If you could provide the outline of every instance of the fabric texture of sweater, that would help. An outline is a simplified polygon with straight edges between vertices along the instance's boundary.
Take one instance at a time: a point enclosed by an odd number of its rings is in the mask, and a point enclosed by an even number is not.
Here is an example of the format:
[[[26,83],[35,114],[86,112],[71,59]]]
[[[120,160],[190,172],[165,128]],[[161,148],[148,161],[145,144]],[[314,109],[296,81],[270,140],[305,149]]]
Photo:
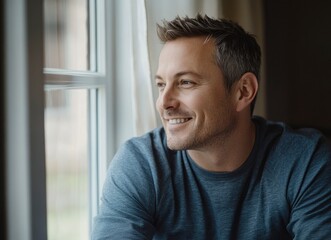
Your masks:
[[[128,140],[119,150],[111,162],[103,190],[102,202],[98,215],[95,219],[92,235],[92,240],[107,239],[235,239],[269,239],[293,239],[306,240],[331,238],[331,148],[325,137],[315,130],[311,129],[294,130],[282,123],[267,121],[259,117],[253,117],[256,128],[256,138],[254,147],[248,158],[241,167],[232,172],[209,172],[199,167],[190,157],[186,151],[172,151],[167,148],[164,128],[156,129],[142,136]]]

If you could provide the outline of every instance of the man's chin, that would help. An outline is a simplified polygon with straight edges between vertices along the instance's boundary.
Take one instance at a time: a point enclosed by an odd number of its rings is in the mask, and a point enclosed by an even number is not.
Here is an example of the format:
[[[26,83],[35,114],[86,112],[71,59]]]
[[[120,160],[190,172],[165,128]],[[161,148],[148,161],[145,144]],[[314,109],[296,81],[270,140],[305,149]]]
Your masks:
[[[171,150],[176,151],[181,150],[185,150],[187,148],[187,144],[184,143],[180,141],[175,141],[172,139],[167,139],[167,147]]]
[[[169,149],[173,151],[180,151],[185,149],[183,148],[179,148],[181,147],[175,146],[167,145],[168,149]]]

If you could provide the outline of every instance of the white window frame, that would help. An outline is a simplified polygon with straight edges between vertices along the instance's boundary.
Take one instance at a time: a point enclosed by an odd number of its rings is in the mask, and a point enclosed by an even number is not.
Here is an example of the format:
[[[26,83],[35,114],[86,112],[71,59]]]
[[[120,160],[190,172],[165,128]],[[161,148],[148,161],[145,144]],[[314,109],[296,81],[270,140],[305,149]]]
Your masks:
[[[113,111],[112,107],[113,85],[112,81],[113,77],[111,51],[112,31],[110,19],[113,10],[112,1],[98,0],[89,0],[89,38],[90,70],[84,71],[76,71],[46,68],[44,71],[45,83],[45,89],[89,89],[89,131],[88,135],[89,141],[89,194],[90,198],[89,201],[90,205],[89,210],[89,225],[91,231],[94,217],[98,213],[98,209],[100,202],[102,189],[102,185],[104,181],[108,164],[107,160],[109,160],[114,153],[114,139],[112,139],[114,128]]]
[[[91,43],[97,45],[98,53],[90,55],[97,60],[96,72],[88,72],[68,71],[52,69],[43,69],[44,62],[43,23],[43,0],[4,0],[4,20],[3,24],[5,45],[4,60],[5,109],[5,134],[6,198],[6,234],[8,240],[24,239],[29,240],[47,240],[46,175],[45,156],[44,107],[44,90],[48,88],[73,88],[98,89],[98,95],[95,90],[90,90],[90,108],[96,113],[90,115],[90,161],[91,165],[90,172],[91,179],[90,184],[90,216],[92,217],[97,214],[102,185],[107,170],[108,162],[115,153],[114,135],[115,129],[113,100],[114,96],[113,84],[114,74],[112,53],[114,45],[112,41],[114,27],[112,22],[113,6],[114,2],[106,0],[90,0],[91,19],[97,21],[97,37],[92,36]],[[92,219],[90,219],[90,229],[92,226]]]

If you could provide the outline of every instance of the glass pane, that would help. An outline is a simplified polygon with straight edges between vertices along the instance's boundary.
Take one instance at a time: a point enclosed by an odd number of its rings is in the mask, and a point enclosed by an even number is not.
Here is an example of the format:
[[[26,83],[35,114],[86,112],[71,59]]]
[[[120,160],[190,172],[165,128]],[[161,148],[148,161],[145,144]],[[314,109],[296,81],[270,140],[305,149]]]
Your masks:
[[[87,240],[89,235],[89,212],[88,151],[88,90],[83,89],[75,90],[54,90],[46,91],[45,125],[46,139],[46,163],[47,185],[47,204],[48,240]]]
[[[44,0],[44,16],[45,50],[45,68],[55,68],[71,70],[89,70],[90,63],[89,62],[89,43],[88,4],[88,0]]]

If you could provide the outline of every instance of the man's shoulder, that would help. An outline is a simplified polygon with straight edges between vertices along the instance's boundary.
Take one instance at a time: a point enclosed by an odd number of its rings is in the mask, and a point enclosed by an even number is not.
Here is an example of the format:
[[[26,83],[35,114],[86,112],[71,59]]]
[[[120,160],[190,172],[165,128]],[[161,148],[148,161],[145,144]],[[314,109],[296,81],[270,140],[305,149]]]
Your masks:
[[[139,167],[155,169],[156,168],[160,168],[163,163],[167,161],[167,156],[170,150],[167,147],[166,141],[165,132],[163,128],[156,128],[140,136],[134,137],[125,141],[119,148],[111,162],[111,168],[134,168]]]
[[[301,149],[305,147],[313,148],[320,144],[328,144],[326,138],[319,130],[312,128],[294,128],[284,122],[267,120],[263,118],[259,117],[254,117],[253,120],[257,125],[263,142],[270,143],[288,150],[290,148],[293,150]]]
[[[319,130],[311,128],[294,128],[282,122],[269,121],[262,118],[253,118],[260,132],[259,147],[263,152],[263,156],[267,159],[267,166],[274,170],[280,167],[284,172],[286,168],[289,172],[295,168],[294,172],[312,165],[317,165],[330,164],[331,160],[331,147],[330,143],[324,135]]]
[[[167,149],[166,138],[165,132],[163,127],[159,127],[152,130],[140,136],[135,137],[131,138],[124,142],[125,143],[121,146],[122,148],[131,149],[135,151],[142,152],[155,152],[155,150],[164,151],[168,150]]]

